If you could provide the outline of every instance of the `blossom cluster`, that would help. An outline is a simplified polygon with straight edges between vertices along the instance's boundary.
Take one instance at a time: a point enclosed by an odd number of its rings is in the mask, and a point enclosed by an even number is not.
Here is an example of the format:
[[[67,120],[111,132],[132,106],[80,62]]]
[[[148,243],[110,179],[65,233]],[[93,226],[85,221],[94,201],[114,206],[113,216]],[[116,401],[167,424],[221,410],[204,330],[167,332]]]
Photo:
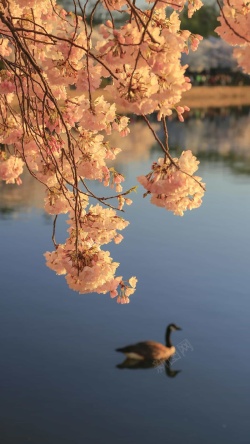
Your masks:
[[[205,185],[202,181],[201,177],[193,175],[198,168],[199,161],[193,156],[191,150],[183,151],[179,158],[167,159],[160,158],[152,164],[152,171],[145,176],[139,176],[137,179],[147,191],[144,196],[151,193],[151,203],[159,207],[162,207],[173,212],[176,215],[182,216],[187,209],[191,210],[197,208],[201,205],[205,189]]]
[[[100,246],[110,243],[113,239],[115,243],[120,243],[123,238],[116,230],[122,230],[130,223],[117,215],[116,211],[111,208],[104,209],[100,204],[94,206],[92,205],[87,209],[82,211],[81,217],[76,219],[80,225],[80,229],[77,229],[74,211],[69,212],[70,217],[68,221],[69,227],[68,231],[69,236],[64,244],[60,244],[54,252],[46,252],[45,255],[48,267],[55,271],[58,275],[66,275],[66,280],[70,288],[82,294],[91,292],[102,293],[110,292],[112,298],[118,296],[117,303],[128,303],[130,295],[134,293],[137,280],[135,277],[129,279],[127,283],[120,277],[115,277],[115,273],[119,263],[113,261],[108,251],[103,251]]]
[[[102,0],[103,6],[108,10],[110,19],[97,30],[82,17],[67,12],[53,0],[4,0],[0,5],[0,60],[3,64],[0,74],[0,143],[3,150],[0,154],[0,181],[20,184],[24,164],[33,176],[45,185],[46,192],[44,208],[46,212],[54,216],[66,213],[68,220],[68,236],[64,243],[56,244],[55,221],[53,236],[55,251],[45,253],[47,265],[58,274],[64,274],[70,288],[81,293],[108,293],[120,303],[128,303],[136,287],[136,278],[125,279],[116,275],[118,264],[103,247],[111,242],[118,244],[123,239],[121,232],[129,223],[118,215],[123,206],[133,203],[128,196],[131,190],[123,191],[125,178],[110,164],[122,150],[107,141],[107,136],[115,132],[124,138],[129,132],[129,118],[117,112],[122,107],[129,113],[145,116],[154,112],[163,125],[167,138],[166,119],[175,111],[181,122],[188,107],[179,104],[183,93],[192,87],[181,60],[182,53],[197,49],[201,37],[181,28],[180,13],[185,4],[185,0],[170,0],[171,12],[166,11],[166,2],[147,0],[148,9],[143,10],[129,0]],[[199,207],[205,190],[202,179],[194,174],[198,167],[198,161],[190,151],[183,152],[179,159],[171,157],[169,151],[163,149],[165,156],[154,163],[150,174],[137,178],[151,196],[151,202],[182,216],[185,210]],[[238,35],[233,42],[242,45],[237,54],[242,64],[247,67],[249,58],[247,54],[249,37],[249,6],[245,0],[241,17],[239,0],[233,0],[231,11],[225,6],[221,27],[227,38],[233,40],[231,30],[226,32],[225,28],[229,23],[235,26],[239,21],[245,38]],[[91,191],[91,181],[99,181],[104,187],[112,189],[112,197],[99,197]],[[129,14],[129,19],[121,25],[116,25],[111,12],[118,11]],[[189,17],[203,5],[200,0],[188,0]],[[108,84],[100,94],[102,83]]]
[[[110,293],[111,297],[117,297],[117,303],[129,303],[129,297],[135,290],[136,278],[131,278],[126,281],[120,276],[114,276],[119,264],[112,259],[109,252],[102,250],[102,246],[112,241],[119,244],[124,237],[116,230],[123,230],[129,223],[118,216],[117,211],[122,209],[123,205],[133,203],[126,195],[130,192],[122,193],[124,177],[108,164],[121,150],[115,146],[111,146],[105,139],[103,133],[118,132],[122,137],[128,134],[129,117],[118,115],[115,103],[109,103],[101,96],[93,98],[91,93],[100,87],[102,66],[85,53],[92,48],[92,43],[82,19],[66,12],[52,0],[7,0],[0,5],[1,36],[0,41],[0,57],[4,62],[4,68],[0,72],[0,142],[3,149],[0,153],[0,179],[8,183],[16,183],[20,185],[24,165],[46,188],[45,211],[52,215],[69,214],[69,235],[64,244],[57,244],[54,237],[55,251],[46,253],[47,265],[58,274],[65,274],[69,287],[81,293],[93,292]],[[92,193],[87,182],[97,180],[107,187],[115,188],[117,207],[110,207],[107,198],[99,198]],[[90,198],[98,199],[99,204],[95,206],[91,205]],[[70,93],[69,85],[75,85],[75,95]]]
[[[22,182],[20,176],[22,174],[23,170],[24,163],[21,158],[11,155],[7,157],[4,152],[0,153],[0,179],[4,180],[7,184],[12,184],[17,183],[19,186]]]
[[[221,13],[218,19],[220,21],[220,25],[215,31],[226,41],[231,45],[236,47],[234,51],[234,55],[240,65],[245,73],[250,74],[250,5],[248,0],[233,0],[229,3],[225,3],[223,7],[221,7]]]
[[[118,104],[124,107],[130,112],[140,115],[158,112],[158,118],[171,115],[181,98],[183,92],[191,88],[190,80],[185,74],[187,66],[181,66],[181,53],[197,49],[198,44],[202,37],[185,30],[181,30],[179,13],[174,10],[169,17],[165,15],[165,3],[157,3],[156,7],[152,10],[137,12],[133,18],[118,30],[114,28],[113,24],[110,20],[104,25],[100,25],[103,38],[96,46],[100,58],[106,65],[102,72],[102,76],[109,76],[109,70],[115,67],[115,75],[113,79],[113,84],[106,88]]]

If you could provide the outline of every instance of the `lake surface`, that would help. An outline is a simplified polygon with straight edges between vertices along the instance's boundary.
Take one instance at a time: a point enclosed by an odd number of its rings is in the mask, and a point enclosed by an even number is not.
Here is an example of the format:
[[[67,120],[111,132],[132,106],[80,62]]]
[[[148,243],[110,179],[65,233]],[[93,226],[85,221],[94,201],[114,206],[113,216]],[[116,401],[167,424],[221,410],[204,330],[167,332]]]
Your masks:
[[[180,218],[151,205],[147,199],[142,199],[142,188],[133,196],[134,204],[125,211],[131,225],[123,232],[124,242],[111,248],[112,256],[121,263],[119,273],[126,277],[136,275],[139,281],[137,291],[128,305],[119,305],[107,295],[81,295],[69,290],[63,277],[57,276],[45,266],[43,252],[52,249],[51,235],[52,219],[43,213],[41,188],[26,178],[22,187],[0,186],[1,267],[0,330],[1,365],[0,370],[0,440],[2,444],[117,444],[149,444],[161,442],[200,444],[244,444],[249,442],[250,308],[250,283],[249,262],[250,240],[250,114],[248,109],[209,113],[205,119],[198,111],[183,124],[173,121],[169,123],[170,143],[175,149],[193,149],[201,161],[199,173],[207,184],[207,190],[202,207]],[[124,359],[115,349],[137,341],[149,339],[164,342],[166,326],[173,321],[184,329],[172,334],[178,353],[170,373],[162,367],[131,370],[116,368]],[[133,121],[132,137],[121,139],[126,150],[115,165],[126,175],[128,187],[136,184],[136,176],[149,172],[151,163],[161,155],[141,121]],[[59,238],[64,238],[65,222],[59,222]]]

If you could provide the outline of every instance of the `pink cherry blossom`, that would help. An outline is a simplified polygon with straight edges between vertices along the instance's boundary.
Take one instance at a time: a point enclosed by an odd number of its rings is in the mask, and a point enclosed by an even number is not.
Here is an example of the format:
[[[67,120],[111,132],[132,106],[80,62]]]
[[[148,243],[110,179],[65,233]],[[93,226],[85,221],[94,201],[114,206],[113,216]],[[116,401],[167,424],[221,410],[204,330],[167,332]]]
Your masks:
[[[70,288],[83,294],[93,292],[108,294],[120,304],[127,304],[135,290],[137,280],[134,276],[127,280],[116,274],[119,264],[103,246],[112,242],[118,245],[123,239],[121,233],[129,224],[120,214],[131,203],[130,194],[134,187],[127,191],[125,178],[116,168],[120,147],[112,144],[112,133],[125,138],[129,133],[130,118],[120,113],[120,109],[143,117],[164,155],[154,162],[148,175],[139,175],[138,180],[145,190],[144,196],[150,195],[151,203],[181,216],[188,210],[201,206],[205,186],[197,173],[199,162],[190,150],[183,151],[179,157],[172,157],[168,144],[167,121],[174,113],[183,123],[188,106],[180,105],[183,93],[191,88],[191,83],[186,74],[187,66],[182,64],[182,54],[196,50],[202,37],[182,28],[180,13],[185,4],[184,0],[168,1],[168,12],[164,1],[147,0],[146,9],[141,9],[138,3],[121,0],[107,0],[101,4],[107,9],[108,20],[96,29],[84,17],[69,13],[53,0],[6,0],[0,4],[1,35],[0,40],[0,56],[4,68],[0,72],[0,142],[2,146],[0,157],[0,180],[21,185],[21,175],[25,164],[31,174],[45,186],[44,210],[55,217],[53,232],[54,251],[45,253],[47,266],[57,273],[64,275]],[[233,0],[222,6],[217,32],[235,48],[234,54],[245,73],[250,73],[250,10],[248,1]],[[56,219],[61,214],[66,214],[65,240],[56,244]],[[164,144],[158,137],[148,116],[155,112],[165,138]],[[187,5],[189,17],[202,6],[201,0],[188,0]],[[117,24],[113,16],[113,11],[128,15],[129,19]],[[93,192],[92,181],[98,181],[98,195]],[[110,193],[101,187],[111,187]],[[107,85],[100,94],[103,83]]]
[[[12,184],[16,183],[19,184],[21,183],[20,178],[19,176],[23,173],[23,169],[24,163],[20,158],[15,156],[11,156],[7,158],[5,158],[5,156],[0,154],[0,180],[4,180],[7,184]]]
[[[199,162],[197,160],[190,150],[189,150],[182,153],[179,159],[175,157],[172,161],[168,159],[164,160],[163,158],[158,159],[158,163],[153,163],[151,172],[146,176],[139,176],[137,179],[141,184],[147,190],[147,194],[152,194],[151,203],[159,207],[163,207],[177,215],[183,216],[184,212],[188,209],[198,208],[201,204],[205,188],[200,177],[194,176],[192,174],[197,170]]]

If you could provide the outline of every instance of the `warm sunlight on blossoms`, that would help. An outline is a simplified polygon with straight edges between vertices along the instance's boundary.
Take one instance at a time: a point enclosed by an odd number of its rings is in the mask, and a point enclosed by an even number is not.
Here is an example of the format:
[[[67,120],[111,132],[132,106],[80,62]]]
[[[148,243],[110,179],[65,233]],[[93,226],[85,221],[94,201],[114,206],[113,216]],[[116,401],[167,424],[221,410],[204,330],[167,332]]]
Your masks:
[[[130,223],[119,215],[132,203],[131,194],[136,187],[127,190],[125,176],[115,169],[114,162],[121,151],[121,146],[112,143],[112,135],[126,138],[129,133],[130,114],[137,114],[149,128],[164,157],[153,163],[151,172],[145,176],[137,178],[151,196],[152,203],[182,216],[187,209],[199,208],[205,189],[202,179],[195,175],[199,163],[189,150],[182,153],[179,159],[171,156],[171,143],[168,139],[167,119],[174,113],[182,123],[189,107],[179,104],[183,93],[192,87],[186,74],[187,66],[181,63],[181,54],[196,50],[202,37],[181,28],[180,13],[185,4],[184,0],[170,1],[166,10],[166,2],[148,0],[148,9],[142,9],[136,1],[124,0],[109,0],[101,2],[108,15],[108,20],[95,28],[93,24],[98,2],[93,2],[92,11],[87,19],[87,2],[73,0],[75,10],[82,12],[79,16],[66,11],[53,0],[2,0],[0,6],[0,178],[8,184],[21,184],[21,175],[25,166],[33,177],[43,184],[45,191],[44,210],[54,217],[52,236],[54,251],[45,253],[47,265],[59,275],[64,275],[70,288],[80,293],[108,293],[121,304],[128,303],[138,281],[134,276],[126,280],[116,274],[119,265],[102,246],[111,243],[118,244],[124,239],[120,232]],[[245,71],[249,73],[249,4],[236,1],[221,8],[220,26],[217,30],[230,44],[239,46],[234,53]],[[67,215],[69,225],[64,243],[56,243],[56,219],[62,214]],[[188,17],[202,6],[201,0],[188,0]],[[155,130],[148,116],[154,112],[162,126],[161,137]],[[92,191],[94,181],[98,181],[102,187],[99,196]],[[122,20],[115,21],[117,10]]]
[[[0,179],[5,181],[7,185],[8,184],[12,184],[17,183],[19,186],[22,182],[20,177],[21,173],[22,175],[24,163],[21,159],[21,158],[11,155],[7,158],[4,153],[0,153]]]
[[[180,158],[167,159],[159,158],[158,162],[154,162],[152,166],[152,170],[147,176],[139,176],[137,179],[147,191],[144,196],[151,193],[151,203],[157,206],[162,207],[173,212],[176,215],[183,216],[185,210],[197,208],[201,205],[205,189],[205,184],[201,182],[202,179],[198,176],[193,175],[198,168],[199,163],[190,150],[182,153]]]
[[[240,0],[233,0],[223,6],[220,6],[221,14],[219,18],[220,24],[216,31],[221,37],[231,45],[238,47],[234,50],[234,54],[239,64],[247,74],[250,74],[250,26],[250,5],[248,0],[238,1]]]

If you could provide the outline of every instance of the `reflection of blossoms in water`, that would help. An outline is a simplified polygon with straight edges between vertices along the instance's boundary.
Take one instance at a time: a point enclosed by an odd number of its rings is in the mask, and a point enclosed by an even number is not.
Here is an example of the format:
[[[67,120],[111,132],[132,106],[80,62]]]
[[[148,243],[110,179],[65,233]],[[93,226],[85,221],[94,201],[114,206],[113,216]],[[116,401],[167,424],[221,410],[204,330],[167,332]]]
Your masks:
[[[19,213],[27,212],[35,208],[42,209],[44,202],[44,187],[37,181],[32,178],[28,173],[25,168],[22,177],[22,184],[23,185],[19,186],[15,184],[7,185],[3,182],[0,182],[0,194],[1,198],[0,207],[0,211],[3,217],[14,218],[18,217]]]
[[[108,139],[111,146],[118,146],[122,149],[114,163],[116,164],[127,164],[131,162],[141,161],[145,161],[149,158],[151,147],[155,144],[155,140],[151,132],[142,120],[132,120],[129,126],[130,130],[130,134],[127,135],[126,138],[120,138],[118,133],[115,132],[110,135]],[[153,124],[153,126],[156,130],[159,128],[159,124],[157,123]]]
[[[190,117],[186,119],[185,126],[180,124],[177,120],[169,122],[169,134],[172,146],[178,147],[181,146],[192,146],[192,151],[196,154],[202,154],[206,155],[215,154],[225,158],[231,158],[235,161],[244,161],[246,166],[246,161],[250,161],[250,147],[249,143],[250,137],[250,112],[246,110],[246,114],[226,111],[226,110],[219,115],[214,113],[207,117],[203,118]]]

